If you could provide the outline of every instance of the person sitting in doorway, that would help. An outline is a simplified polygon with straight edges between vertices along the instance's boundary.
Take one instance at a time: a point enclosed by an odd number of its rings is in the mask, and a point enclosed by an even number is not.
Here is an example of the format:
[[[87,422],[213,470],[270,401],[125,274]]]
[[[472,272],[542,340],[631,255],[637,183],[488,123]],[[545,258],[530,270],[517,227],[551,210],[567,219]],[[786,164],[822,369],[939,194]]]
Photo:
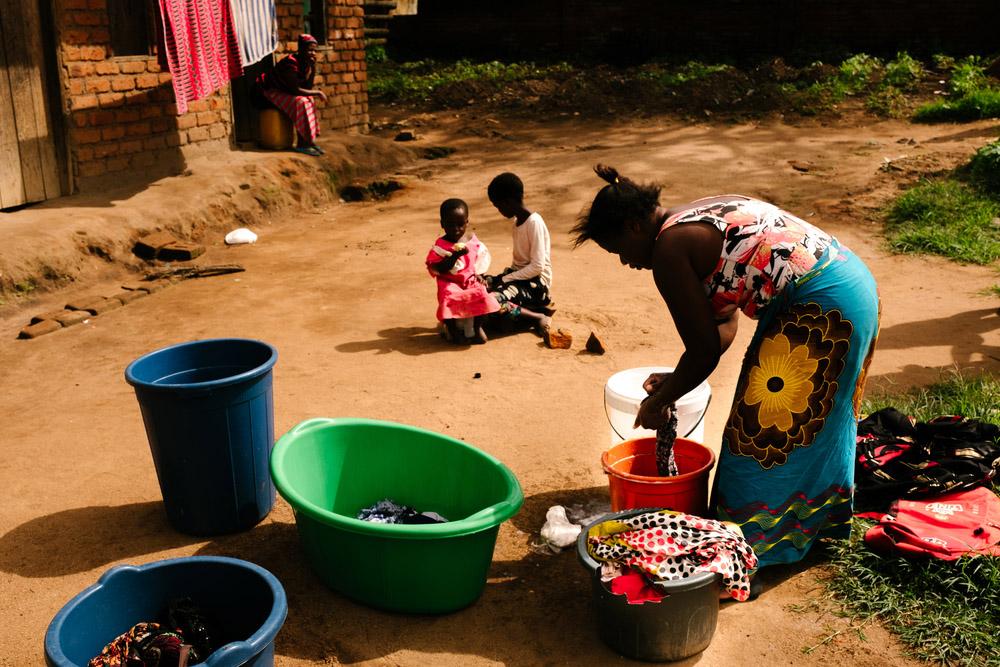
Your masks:
[[[321,90],[314,87],[318,42],[312,35],[301,34],[298,39],[298,52],[286,56],[270,71],[261,74],[255,83],[260,93],[292,121],[298,137],[296,151],[315,156],[322,155],[324,151],[314,143],[319,134],[319,124],[313,98],[318,97],[325,102],[328,96]]]

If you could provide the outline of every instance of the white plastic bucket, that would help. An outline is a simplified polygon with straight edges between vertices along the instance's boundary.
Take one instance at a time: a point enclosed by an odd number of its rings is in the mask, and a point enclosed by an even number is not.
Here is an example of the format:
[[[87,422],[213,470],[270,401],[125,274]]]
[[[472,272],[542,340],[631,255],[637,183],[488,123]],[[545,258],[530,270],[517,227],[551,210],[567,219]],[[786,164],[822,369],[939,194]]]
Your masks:
[[[672,367],[641,367],[621,371],[611,376],[605,385],[605,407],[610,429],[610,439],[612,446],[627,439],[656,436],[654,431],[642,428],[632,428],[641,402],[647,395],[642,385],[651,373],[672,372]],[[704,430],[705,416],[711,400],[711,388],[706,380],[675,403],[678,421],[677,435],[704,445]]]

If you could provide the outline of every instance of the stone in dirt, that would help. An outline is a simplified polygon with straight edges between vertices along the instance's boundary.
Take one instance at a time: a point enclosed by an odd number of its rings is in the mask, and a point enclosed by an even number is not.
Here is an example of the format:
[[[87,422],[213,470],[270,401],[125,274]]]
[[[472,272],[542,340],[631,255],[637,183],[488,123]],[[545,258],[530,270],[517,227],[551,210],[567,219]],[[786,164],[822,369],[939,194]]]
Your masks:
[[[586,350],[591,353],[600,355],[604,354],[606,350],[601,340],[597,337],[595,333],[591,332],[589,337],[585,345]]]
[[[413,141],[417,139],[417,135],[413,132],[409,130],[400,131],[395,137],[394,141],[402,142],[407,141]]]
[[[18,337],[22,339],[32,339],[53,332],[62,328],[62,324],[52,319],[48,319],[29,325],[21,330]]]
[[[93,304],[86,310],[95,316],[119,308],[124,304],[116,298],[107,298]]]
[[[153,280],[142,283],[140,288],[150,294],[160,291],[171,284],[169,280]]]
[[[59,315],[60,316],[68,312],[66,309],[60,309],[59,310],[51,311],[33,316],[30,321],[32,325],[46,320],[55,321]]]
[[[190,261],[202,255],[205,251],[205,247],[200,245],[180,241],[176,241],[159,249],[156,256],[157,259],[165,261]]]
[[[140,238],[133,247],[133,253],[141,258],[150,260],[155,259],[160,249],[178,240],[168,232],[163,231],[159,231]]]
[[[69,327],[89,319],[92,315],[89,311],[83,310],[73,310],[71,311],[67,311],[64,315],[58,316],[54,319],[65,327]]]
[[[547,329],[543,330],[543,335],[546,346],[552,349],[570,349],[572,345],[572,333],[560,328],[558,329]]]
[[[112,297],[112,300],[116,300],[122,305],[126,305],[140,298],[148,296],[148,292],[144,290],[138,289],[139,290],[125,291]]]
[[[82,297],[71,301],[66,304],[65,309],[72,311],[89,311],[94,306],[104,301],[105,297],[97,295],[89,295],[91,296]]]
[[[804,172],[809,172],[811,168],[812,164],[802,161],[790,160],[789,163],[792,168],[797,171]]]

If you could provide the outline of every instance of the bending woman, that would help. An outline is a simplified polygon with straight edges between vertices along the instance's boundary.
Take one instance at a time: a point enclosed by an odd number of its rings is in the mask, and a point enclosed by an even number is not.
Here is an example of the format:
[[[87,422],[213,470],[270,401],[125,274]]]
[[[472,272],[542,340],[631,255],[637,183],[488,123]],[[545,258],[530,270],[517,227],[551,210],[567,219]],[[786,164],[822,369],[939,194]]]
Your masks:
[[[671,314],[685,347],[673,373],[651,375],[643,386],[650,395],[639,411],[637,423],[654,430],[664,422],[667,408],[707,378],[735,337],[740,311],[759,322],[744,360],[722,444],[712,503],[718,519],[737,523],[758,557],[760,567],[802,560],[817,538],[850,536],[856,424],[867,369],[876,343],[880,305],[875,281],[863,262],[829,234],[771,204],[740,195],[720,195],[665,207],[659,203],[660,188],[622,178],[613,168],[598,166],[595,171],[607,182],[574,230],[577,247],[590,239],[632,268],[652,270],[656,285]]]
[[[319,134],[319,125],[313,97],[320,97],[325,103],[327,96],[322,90],[314,88],[315,67],[318,46],[315,38],[307,34],[301,34],[298,39],[298,53],[290,54],[277,63],[274,69],[259,76],[256,83],[261,94],[277,107],[281,112],[291,119],[298,137],[297,151],[315,156],[322,155],[324,151],[314,143]]]

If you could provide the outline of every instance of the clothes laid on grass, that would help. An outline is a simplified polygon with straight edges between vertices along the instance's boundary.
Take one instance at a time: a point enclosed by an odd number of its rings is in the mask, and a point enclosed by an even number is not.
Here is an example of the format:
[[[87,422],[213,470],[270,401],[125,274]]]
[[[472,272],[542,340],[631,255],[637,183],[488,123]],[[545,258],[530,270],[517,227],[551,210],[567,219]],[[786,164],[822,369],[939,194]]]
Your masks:
[[[275,51],[278,43],[275,0],[230,0],[240,50],[242,65],[246,67],[258,62]]]
[[[752,549],[735,526],[728,526],[718,521],[667,510],[642,513],[622,520],[611,520],[595,525],[588,531],[587,544],[588,554],[599,562],[611,563],[640,572],[653,581],[685,579],[696,573],[711,572],[720,574],[725,588],[733,598],[743,601],[749,598],[749,575],[757,566],[757,559]]]
[[[816,237],[809,227],[798,230],[805,237],[802,243],[784,246],[788,253],[779,252],[779,242],[772,238],[764,251],[776,261],[765,266],[767,275],[740,285],[733,296],[760,320],[745,356],[723,438],[712,501],[718,519],[738,524],[762,566],[800,561],[819,537],[848,537],[851,529],[856,423],[867,370],[877,339],[880,305],[875,281],[862,261],[834,240]],[[736,236],[726,235],[726,248],[734,249],[752,229],[741,223],[749,213],[734,207]],[[756,286],[772,285],[761,293],[766,301],[745,300],[739,292]],[[786,239],[797,223],[787,224],[778,238]],[[759,253],[750,247],[747,261],[758,262]],[[820,246],[825,249],[814,262],[808,260]],[[799,273],[800,263],[813,265],[809,271]],[[743,275],[736,266],[733,275]]]
[[[256,80],[257,90],[291,120],[298,135],[312,143],[319,136],[320,130],[313,97],[298,94],[300,89],[310,89],[314,88],[315,67],[300,56],[301,45],[315,39],[307,35],[301,35],[299,39],[300,45],[300,52],[290,54],[281,59],[272,71],[262,73]]]
[[[171,601],[166,612],[164,622],[139,622],[107,644],[100,653],[88,662],[88,667],[183,667],[204,661],[220,644],[214,640],[210,624],[201,608],[188,597]]]
[[[530,215],[523,223],[515,224],[512,231],[512,265],[496,276],[487,276],[490,289],[500,304],[502,312],[514,316],[518,315],[518,308],[523,307],[532,310],[540,310],[549,304],[553,277],[551,257],[551,243],[549,231],[541,215],[536,212]]]
[[[855,510],[862,512],[885,512],[891,503],[899,499],[923,498],[978,487],[995,478],[1000,468],[1000,426],[953,415],[940,416],[926,422],[919,422],[890,407],[879,410],[860,422],[858,428],[855,476]]]
[[[678,423],[675,406],[671,405],[669,411],[670,416],[656,432],[656,443],[655,454],[657,469],[660,476],[675,476],[679,474],[675,458],[674,445],[677,435],[677,429]]]
[[[429,511],[419,512],[411,507],[399,504],[390,499],[384,499],[358,511],[356,519],[373,523],[394,524],[424,524],[445,523],[449,521],[436,512]]]
[[[992,555],[1000,557],[1000,500],[991,489],[981,487],[919,500],[899,500],[885,516],[865,534],[865,542],[874,551],[886,554],[915,558],[931,557],[946,560],[954,560],[964,556]]]
[[[489,253],[487,247],[474,235],[462,245],[469,251],[466,255],[459,258],[449,271],[438,271],[435,266],[443,260],[451,257],[458,245],[443,238],[438,238],[428,253],[425,262],[429,273],[436,279],[438,304],[436,315],[438,320],[469,318],[486,315],[500,310],[500,305],[494,297],[488,293],[486,286],[479,279],[477,269],[489,265]]]
[[[230,2],[223,0],[159,0],[164,32],[164,46],[179,115],[186,113],[189,102],[202,99],[228,84],[229,80],[243,75],[240,53]]]

